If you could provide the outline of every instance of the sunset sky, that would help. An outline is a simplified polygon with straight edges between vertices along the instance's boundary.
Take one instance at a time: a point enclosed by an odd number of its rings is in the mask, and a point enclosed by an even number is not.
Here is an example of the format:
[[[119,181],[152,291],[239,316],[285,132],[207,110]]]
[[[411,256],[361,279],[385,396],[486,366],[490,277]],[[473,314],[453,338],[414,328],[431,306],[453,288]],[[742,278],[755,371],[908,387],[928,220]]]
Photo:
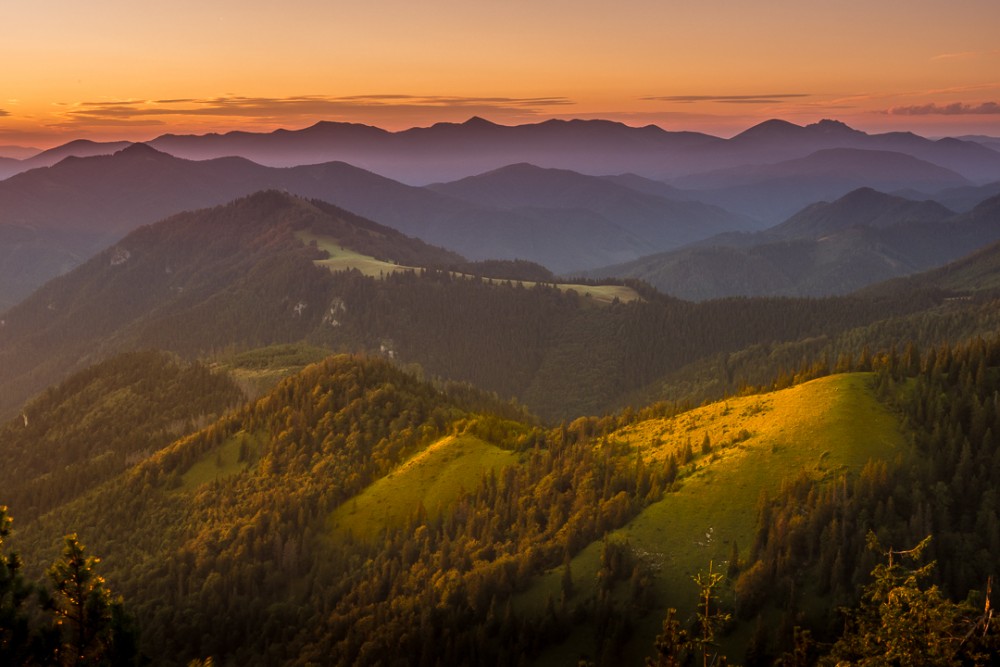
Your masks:
[[[844,0],[823,3],[810,0],[625,0],[615,3],[592,0],[450,0],[345,2],[341,0],[146,0],[40,0],[29,2],[0,1],[0,144],[48,147],[74,138],[143,140],[167,133],[300,128],[321,120],[361,122],[395,130],[480,115],[504,125],[558,118],[607,118],[633,125],[657,124],[666,129],[692,129],[728,136],[775,116],[802,124],[833,117],[865,131],[905,129],[932,136],[982,133],[1000,136],[1000,3],[995,0]]]

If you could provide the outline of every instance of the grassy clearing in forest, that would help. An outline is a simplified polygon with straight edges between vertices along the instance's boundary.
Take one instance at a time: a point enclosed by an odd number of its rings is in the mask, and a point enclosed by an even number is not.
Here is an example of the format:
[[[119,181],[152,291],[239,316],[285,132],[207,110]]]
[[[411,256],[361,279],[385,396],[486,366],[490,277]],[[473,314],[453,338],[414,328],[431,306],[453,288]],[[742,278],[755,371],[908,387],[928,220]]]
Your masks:
[[[242,431],[207,453],[190,467],[181,477],[181,490],[191,490],[203,484],[232,476],[244,471],[257,456],[260,449],[259,438]],[[242,461],[240,454],[242,447],[244,451],[244,456]]]
[[[491,470],[497,471],[518,461],[517,454],[500,448],[473,436],[465,435],[452,435],[435,442],[338,508],[331,517],[330,524],[334,532],[350,533],[359,538],[369,539],[379,535],[387,526],[403,524],[421,504],[432,517],[457,498],[465,490],[471,490],[477,487],[483,474]]]
[[[341,246],[337,239],[320,236],[310,232],[297,232],[298,238],[308,244],[315,241],[318,248],[327,252],[330,257],[313,262],[318,266],[323,266],[334,272],[339,271],[356,270],[367,276],[381,279],[395,272],[422,270],[419,268],[400,265],[361,254]],[[582,297],[591,298],[597,303],[610,304],[616,299],[622,302],[630,302],[640,298],[637,292],[630,287],[618,285],[587,285],[560,283],[552,283],[551,285],[565,292],[574,291]],[[509,281],[527,288],[533,287],[539,283],[530,281]],[[453,276],[473,279],[478,277],[452,271]],[[481,278],[490,283],[503,283],[508,281],[499,279]]]
[[[608,538],[629,541],[635,554],[653,567],[657,608],[644,618],[636,630],[627,659],[637,665],[650,650],[668,607],[677,607],[683,620],[693,613],[697,592],[691,576],[713,564],[724,572],[735,542],[742,556],[751,545],[756,527],[756,506],[762,491],[774,496],[783,481],[796,478],[804,471],[816,479],[833,479],[846,472],[858,472],[869,459],[888,459],[902,448],[903,441],[896,418],[875,399],[868,374],[833,375],[769,394],[733,398],[687,412],[674,418],[649,420],[620,430],[612,436],[636,447],[651,465],[662,465],[671,452],[680,453],[689,441],[696,458],[681,470],[677,488]],[[570,602],[575,605],[591,597],[596,590],[595,575],[600,565],[601,543],[595,541],[570,562],[576,592]],[[516,609],[542,611],[549,596],[558,601],[561,589],[562,567],[543,576],[516,600]],[[551,654],[543,655],[541,662],[567,660],[580,654],[572,642],[588,642],[584,629]],[[702,454],[702,443],[707,433],[711,444],[711,453]]]

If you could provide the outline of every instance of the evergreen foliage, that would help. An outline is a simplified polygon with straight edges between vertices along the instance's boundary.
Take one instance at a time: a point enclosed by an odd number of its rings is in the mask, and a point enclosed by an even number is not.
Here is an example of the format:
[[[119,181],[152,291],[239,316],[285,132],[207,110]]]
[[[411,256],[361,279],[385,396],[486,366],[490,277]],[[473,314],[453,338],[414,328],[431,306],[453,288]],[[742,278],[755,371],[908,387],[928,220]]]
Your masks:
[[[139,659],[137,629],[121,598],[113,598],[97,568],[100,559],[88,555],[75,534],[66,536],[61,557],[52,564],[46,573],[52,592],[43,584],[26,581],[20,571],[20,561],[17,554],[4,554],[4,540],[10,536],[12,520],[5,507],[0,506],[0,664],[12,667],[43,665],[59,665],[65,667],[124,667],[137,664]]]
[[[936,569],[922,568],[906,580],[906,595],[931,608],[948,600],[979,600],[1000,559],[1000,533],[994,492],[1000,482],[1000,453],[993,435],[1000,427],[1000,340],[976,339],[965,344],[934,346],[922,352],[914,345],[869,357],[882,397],[894,405],[913,440],[913,452],[893,463],[869,463],[857,478],[841,478],[821,484],[806,476],[786,483],[777,499],[766,499],[759,505],[757,538],[735,587],[738,613],[745,619],[772,605],[785,610],[781,628],[807,624],[820,641],[833,641],[842,627],[834,611],[886,593],[883,588],[862,590],[871,570],[875,578],[898,583],[899,569],[876,569],[877,562],[867,536],[871,530],[881,544],[921,544],[920,549],[940,564]],[[791,632],[774,638],[779,646],[790,648]],[[914,585],[922,577],[932,588],[916,590]],[[931,534],[934,540],[925,546],[920,540]]]
[[[3,443],[4,465],[0,467],[0,500],[19,510],[19,519],[25,523],[107,481],[178,438],[215,419],[243,398],[240,392],[226,375],[215,373],[201,363],[184,363],[164,352],[142,351],[119,355],[80,372],[42,394],[23,408],[21,414],[0,427],[0,439]]]

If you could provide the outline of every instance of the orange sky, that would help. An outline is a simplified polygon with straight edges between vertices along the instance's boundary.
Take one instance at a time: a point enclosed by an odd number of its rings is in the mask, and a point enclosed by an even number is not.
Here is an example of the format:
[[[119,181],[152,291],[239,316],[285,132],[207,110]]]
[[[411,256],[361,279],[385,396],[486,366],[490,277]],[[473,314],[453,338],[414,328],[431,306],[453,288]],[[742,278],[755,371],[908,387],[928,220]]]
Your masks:
[[[995,0],[844,0],[822,3],[811,0],[621,0],[616,3],[592,0],[450,0],[345,2],[341,0],[254,0],[38,1],[0,4],[0,143],[48,147],[74,138],[147,139],[166,133],[299,128],[323,119],[362,122],[395,129],[482,116],[507,125],[559,117],[605,117],[636,125],[655,123],[667,129],[693,129],[728,136],[762,120],[776,116],[801,124],[834,117],[865,131],[907,129],[928,135],[979,133],[1000,135],[1000,3]]]

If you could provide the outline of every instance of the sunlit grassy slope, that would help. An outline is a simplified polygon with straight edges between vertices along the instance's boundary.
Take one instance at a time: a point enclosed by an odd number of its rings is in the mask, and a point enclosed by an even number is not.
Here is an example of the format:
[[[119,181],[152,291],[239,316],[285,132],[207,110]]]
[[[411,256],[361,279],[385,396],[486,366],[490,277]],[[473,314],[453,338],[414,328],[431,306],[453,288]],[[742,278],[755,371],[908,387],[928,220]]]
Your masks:
[[[379,535],[388,525],[398,525],[406,521],[421,504],[431,516],[458,497],[463,489],[472,490],[477,486],[482,475],[490,470],[498,470],[517,461],[517,455],[469,435],[453,435],[439,440],[401,465],[393,472],[377,481],[360,494],[337,509],[330,518],[334,532],[351,533],[358,538],[369,538]]]
[[[180,489],[191,490],[203,484],[235,475],[247,469],[261,447],[260,438],[242,431],[236,435],[230,438],[195,462],[181,477]],[[244,452],[241,458],[241,448]]]
[[[329,258],[315,261],[316,265],[325,267],[332,271],[356,270],[369,277],[381,278],[396,272],[419,270],[414,267],[403,266],[364,255],[343,247],[337,239],[317,235],[311,232],[300,231],[296,235],[305,243],[315,242],[318,248],[327,252]],[[582,296],[592,298],[595,302],[607,304],[617,299],[622,302],[628,302],[639,299],[639,295],[630,287],[618,285],[601,285],[597,286],[562,283],[556,283],[556,287],[564,291],[575,291]],[[529,281],[516,281],[528,288],[533,287],[537,283]],[[475,276],[465,276],[471,278]]]
[[[637,555],[651,564],[655,572],[655,593],[660,608],[651,613],[637,629],[627,664],[641,664],[641,657],[649,652],[667,607],[678,607],[684,619],[692,612],[697,591],[690,577],[713,562],[724,571],[734,541],[744,554],[754,538],[756,504],[762,491],[774,494],[784,479],[794,478],[804,471],[817,478],[833,478],[845,472],[858,471],[869,459],[892,457],[903,443],[895,418],[875,399],[867,373],[829,376],[771,394],[736,398],[702,407],[674,418],[649,420],[619,431],[615,436],[634,445],[655,465],[665,460],[669,453],[680,451],[689,439],[697,455],[680,482],[680,489],[667,495],[609,537],[628,540]],[[593,594],[602,545],[595,542],[572,559],[571,568],[576,592],[570,603],[579,603]],[[537,583],[515,601],[521,610],[541,609],[549,596],[559,600],[562,574],[561,567],[538,579]],[[543,657],[541,662],[570,660],[593,644],[582,630],[557,651]],[[711,453],[703,456],[700,452],[705,433],[713,444]]]

